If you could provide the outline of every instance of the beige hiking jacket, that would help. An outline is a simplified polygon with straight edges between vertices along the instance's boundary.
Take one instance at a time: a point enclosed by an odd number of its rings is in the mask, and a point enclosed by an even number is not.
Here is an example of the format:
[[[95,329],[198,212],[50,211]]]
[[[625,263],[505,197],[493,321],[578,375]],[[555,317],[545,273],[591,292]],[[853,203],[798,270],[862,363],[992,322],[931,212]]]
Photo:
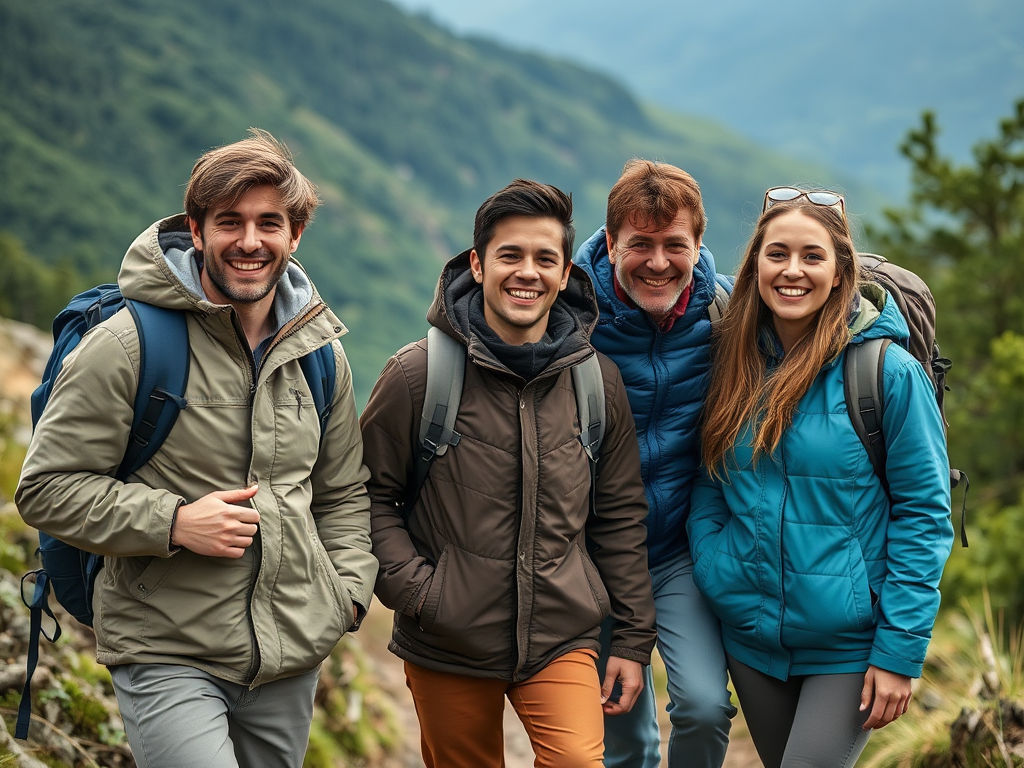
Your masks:
[[[77,546],[106,556],[94,600],[97,658],[103,664],[164,663],[192,665],[231,682],[257,685],[315,668],[355,621],[353,602],[368,607],[378,564],[370,552],[367,480],[348,364],[338,338],[346,331],[295,262],[280,282],[274,307],[282,326],[257,370],[233,309],[203,300],[183,215],[156,222],[133,243],[123,262],[118,281],[126,297],[186,311],[191,353],[185,408],[156,456],[124,484],[112,478],[123,456],[132,420],[139,365],[139,340],[133,319],[123,310],[88,334],[68,357],[31,443],[16,498],[21,515],[33,526]],[[261,515],[257,538],[241,559],[206,557],[169,545],[175,509],[213,491],[246,487],[256,481],[260,489],[251,502]],[[338,369],[333,409],[322,443],[315,406],[297,359],[321,345],[333,344]]]

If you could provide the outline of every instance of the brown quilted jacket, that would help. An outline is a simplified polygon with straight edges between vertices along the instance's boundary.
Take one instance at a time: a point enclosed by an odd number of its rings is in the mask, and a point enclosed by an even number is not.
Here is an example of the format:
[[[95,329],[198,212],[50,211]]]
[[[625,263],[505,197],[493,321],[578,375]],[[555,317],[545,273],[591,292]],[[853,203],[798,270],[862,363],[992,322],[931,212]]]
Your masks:
[[[588,341],[598,313],[589,279],[576,267],[560,299],[576,318],[576,328],[553,361],[529,383],[505,368],[470,330],[451,316],[452,305],[468,281],[456,280],[469,266],[465,253],[447,264],[427,320],[469,347],[465,383],[456,426],[462,441],[434,460],[421,493],[407,513],[403,506],[411,476],[426,380],[426,341],[410,344],[390,359],[376,386],[361,420],[370,479],[372,542],[381,566],[375,590],[380,600],[396,611],[391,651],[412,663],[440,671],[517,681],[530,677],[555,658],[573,649],[598,649],[598,626],[606,614],[615,616],[612,654],[648,664],[656,635],[643,523],[647,510],[632,415],[618,369],[604,356],[600,359],[607,401],[594,514],[589,509],[590,477],[588,460],[581,443],[570,367],[595,352]]]

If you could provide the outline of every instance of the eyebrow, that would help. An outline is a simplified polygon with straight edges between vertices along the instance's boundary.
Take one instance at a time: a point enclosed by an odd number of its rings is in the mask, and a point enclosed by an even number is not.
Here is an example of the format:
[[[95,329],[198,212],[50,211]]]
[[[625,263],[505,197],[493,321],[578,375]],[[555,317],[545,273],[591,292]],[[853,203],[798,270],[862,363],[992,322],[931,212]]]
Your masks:
[[[263,220],[270,220],[283,223],[285,219],[284,215],[272,211],[258,214],[256,219]],[[241,213],[234,210],[218,212],[214,217],[215,221],[224,218],[234,218],[241,217]]]
[[[494,252],[507,251],[518,253],[522,253],[524,249],[521,245],[514,243],[508,243],[494,247]],[[540,249],[539,253],[561,256],[561,251],[558,249],[545,247]]]
[[[788,243],[780,241],[773,241],[775,242],[765,243],[764,248],[777,247],[791,249],[791,247]],[[819,250],[824,251],[827,249],[822,245],[812,244],[800,249],[803,250]]]
[[[627,244],[642,242],[652,242],[654,239],[654,235],[639,233],[635,233],[625,240]],[[691,239],[684,235],[673,235],[665,238],[665,244],[678,244],[691,245]]]

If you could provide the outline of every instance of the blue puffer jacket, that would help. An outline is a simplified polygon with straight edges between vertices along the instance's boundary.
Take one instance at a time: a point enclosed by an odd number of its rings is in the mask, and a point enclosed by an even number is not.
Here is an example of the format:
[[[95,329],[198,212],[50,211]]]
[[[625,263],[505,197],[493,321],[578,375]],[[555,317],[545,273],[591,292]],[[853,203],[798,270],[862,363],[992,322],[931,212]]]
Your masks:
[[[726,484],[702,478],[693,491],[689,530],[695,562],[694,579],[721,619],[726,651],[744,664],[784,681],[790,675],[862,672],[870,665],[911,677],[919,677],[939,603],[938,583],[952,544],[948,463],[943,428],[931,384],[919,363],[898,344],[891,344],[884,360],[884,431],[888,455],[886,469],[892,496],[892,507],[850,422],[844,399],[842,358],[824,367],[802,400],[775,453],[752,466],[749,429],[741,432]],[[873,337],[888,337],[905,346],[909,331],[894,302],[881,291],[871,303],[863,297],[852,327],[855,343]]]
[[[615,295],[612,266],[608,258],[605,231],[602,227],[581,246],[573,260],[592,277],[601,314],[591,340],[594,347],[612,359],[622,372],[635,422],[640,447],[642,474],[650,511],[647,517],[649,562],[651,568],[687,547],[686,528],[692,485],[699,476],[700,456],[699,421],[710,375],[709,343],[712,330],[707,308],[714,301],[716,279],[731,292],[732,278],[717,275],[712,253],[702,246],[694,272],[692,293],[686,310],[667,333],[662,333],[643,310],[629,307]]]

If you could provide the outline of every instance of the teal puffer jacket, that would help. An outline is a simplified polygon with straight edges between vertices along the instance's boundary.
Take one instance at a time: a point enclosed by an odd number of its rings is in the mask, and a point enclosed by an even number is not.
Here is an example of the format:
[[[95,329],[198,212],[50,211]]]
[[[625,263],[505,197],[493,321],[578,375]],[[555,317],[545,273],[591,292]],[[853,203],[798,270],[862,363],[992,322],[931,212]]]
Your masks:
[[[721,619],[726,652],[744,664],[782,680],[791,675],[861,672],[871,665],[903,675],[919,677],[939,603],[938,583],[954,537],[949,517],[948,462],[943,427],[930,382],[919,363],[904,348],[909,332],[893,301],[879,295],[877,307],[862,296],[852,344],[874,337],[893,338],[884,361],[884,430],[888,455],[886,469],[892,496],[891,505],[847,416],[843,385],[843,355],[823,368],[802,400],[776,451],[753,465],[750,428],[741,431],[725,483],[703,477],[693,491],[688,529],[695,564],[694,579]],[[868,315],[878,319],[857,333]]]

